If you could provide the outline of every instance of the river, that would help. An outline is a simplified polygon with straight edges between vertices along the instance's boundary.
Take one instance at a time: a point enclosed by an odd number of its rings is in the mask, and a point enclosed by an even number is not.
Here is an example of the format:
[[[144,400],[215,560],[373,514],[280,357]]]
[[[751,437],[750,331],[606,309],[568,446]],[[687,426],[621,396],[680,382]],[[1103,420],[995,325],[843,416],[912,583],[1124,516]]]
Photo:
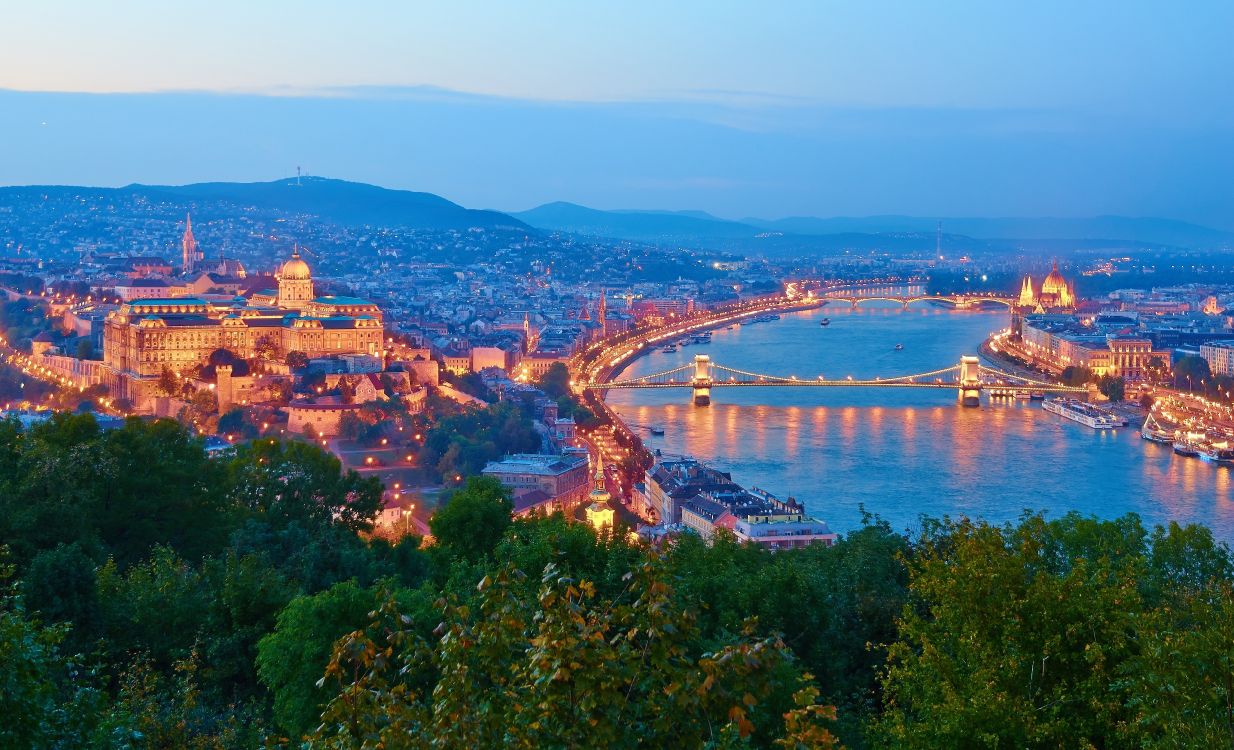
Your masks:
[[[961,409],[952,390],[869,388],[717,388],[713,389],[710,407],[693,407],[688,390],[613,390],[607,400],[654,450],[692,456],[732,474],[734,481],[802,501],[810,513],[842,533],[860,526],[863,506],[901,530],[917,528],[919,516],[965,515],[995,522],[1013,520],[1027,508],[1055,515],[1073,510],[1107,519],[1136,511],[1149,527],[1173,520],[1206,524],[1220,540],[1234,541],[1234,470],[1175,455],[1169,447],[1143,441],[1134,427],[1102,432],[1042,411],[1038,402],[1012,401]],[[1009,324],[1006,311],[958,311],[917,303],[906,309],[894,303],[870,302],[854,310],[846,303],[782,316],[782,320],[715,330],[711,344],[682,347],[675,354],[657,351],[635,361],[619,376],[623,379],[670,369],[706,352],[717,363],[747,371],[804,378],[873,378],[931,371],[957,364],[962,354],[974,354],[988,334]],[[664,437],[651,436],[646,427],[664,427]],[[833,321],[825,328],[818,324],[825,315]]]

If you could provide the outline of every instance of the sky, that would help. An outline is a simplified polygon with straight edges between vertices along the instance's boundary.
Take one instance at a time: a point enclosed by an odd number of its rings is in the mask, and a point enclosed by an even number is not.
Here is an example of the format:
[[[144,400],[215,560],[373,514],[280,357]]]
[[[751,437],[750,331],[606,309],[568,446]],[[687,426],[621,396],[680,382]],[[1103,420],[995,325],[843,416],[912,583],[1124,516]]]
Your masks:
[[[1157,215],[1234,229],[1234,44],[1234,2],[1083,2],[705,2],[410,2],[286,0],[189,2],[43,0],[5,5],[0,45],[0,183],[120,184],[273,179],[293,174],[298,164],[311,173],[438,193],[469,206],[516,210],[559,199],[605,208],[704,209],[725,217],[811,215]]]

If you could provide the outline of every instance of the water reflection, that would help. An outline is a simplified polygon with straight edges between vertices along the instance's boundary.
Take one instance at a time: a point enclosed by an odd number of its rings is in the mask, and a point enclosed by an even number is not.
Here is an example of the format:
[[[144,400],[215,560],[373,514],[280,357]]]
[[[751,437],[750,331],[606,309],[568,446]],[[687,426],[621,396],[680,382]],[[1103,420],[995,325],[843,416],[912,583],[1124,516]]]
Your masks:
[[[958,408],[954,391],[908,389],[714,388],[712,407],[692,407],[687,390],[610,391],[610,402],[635,424],[664,426],[664,437],[643,436],[650,447],[697,456],[733,473],[738,481],[801,499],[811,510],[843,531],[859,524],[861,503],[902,529],[913,524],[918,513],[979,515],[998,521],[1014,519],[1026,506],[1058,513],[1073,509],[1106,517],[1135,510],[1150,524],[1174,520],[1206,523],[1223,539],[1234,540],[1234,490],[1229,469],[1174,455],[1169,447],[1143,442],[1134,430],[1096,431],[1040,411],[1039,405],[1013,401],[975,409]],[[706,352],[714,361],[743,369],[772,374],[885,377],[946,367],[972,352],[988,332],[1007,326],[1006,313],[953,312],[927,306],[880,308],[872,304],[852,310],[846,305],[825,308],[832,325],[818,326],[822,311],[784,316],[783,321],[716,331],[711,345],[686,347],[675,354],[654,353],[629,366],[628,377],[669,368]]]

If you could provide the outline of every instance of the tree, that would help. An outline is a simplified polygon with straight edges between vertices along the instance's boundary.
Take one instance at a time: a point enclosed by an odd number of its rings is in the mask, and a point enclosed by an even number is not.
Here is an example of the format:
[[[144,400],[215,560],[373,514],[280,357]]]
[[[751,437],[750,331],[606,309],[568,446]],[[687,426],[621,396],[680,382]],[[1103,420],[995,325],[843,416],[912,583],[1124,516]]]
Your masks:
[[[164,366],[156,383],[156,390],[170,397],[178,397],[181,393],[182,384],[180,379],[176,375],[170,368]]]
[[[1168,370],[1167,364],[1159,355],[1151,355],[1146,362],[1146,367],[1148,375],[1151,381],[1155,383],[1161,381],[1164,377]]]
[[[356,394],[356,385],[349,377],[343,377],[339,379],[337,387],[341,401],[346,404],[350,404],[354,403]]]
[[[1121,669],[1138,647],[1133,636],[1145,604],[1137,584],[1144,574],[1145,533],[1135,517],[1107,523],[1072,515],[1053,521],[1029,515],[1017,526],[998,527],[966,520],[932,523],[918,544],[911,568],[913,601],[901,613],[898,640],[891,646],[883,682],[887,706],[875,729],[878,737],[888,747],[1047,747],[1068,746],[1107,747],[1119,744],[1119,727],[1128,721],[1126,685],[1120,680]]]
[[[1173,371],[1173,380],[1175,388],[1191,390],[1201,387],[1201,383],[1211,377],[1211,372],[1207,361],[1202,357],[1194,355],[1187,355],[1182,357],[1175,363]]]
[[[340,460],[310,443],[262,438],[238,447],[235,456],[226,466],[231,498],[234,503],[277,528],[296,522],[311,528],[319,528],[337,525],[354,531],[370,529],[373,518],[380,508],[383,486],[377,477],[362,477],[353,470],[343,471]]]
[[[471,561],[477,561],[489,555],[500,541],[511,520],[512,505],[508,490],[497,480],[491,477],[469,477],[464,488],[452,493],[430,519],[430,526],[436,543],[449,554]]]
[[[63,628],[47,628],[41,626],[27,615],[12,582],[13,566],[7,562],[7,550],[0,546],[0,665],[0,717],[0,746],[17,750],[44,748],[52,745],[56,737],[57,682],[67,676],[67,665],[59,654],[59,644],[63,637]]]
[[[334,641],[363,626],[375,604],[375,595],[348,580],[316,595],[295,597],[279,614],[273,632],[261,639],[257,647],[257,668],[261,681],[272,692],[275,721],[294,738],[318,725],[321,711],[331,695],[317,684],[329,661]]]
[[[220,433],[229,434],[238,434],[244,432],[246,425],[246,417],[245,412],[242,408],[234,407],[219,418],[218,429]]]
[[[82,337],[77,340],[75,357],[84,360],[93,358],[94,349],[93,345],[89,337]]]
[[[278,348],[278,342],[273,336],[266,334],[258,337],[254,343],[254,352],[259,358],[266,359],[272,359],[277,352]]]
[[[294,371],[299,371],[305,369],[308,364],[308,358],[305,352],[292,350],[288,352],[285,360],[288,367]]]
[[[338,433],[341,438],[349,440],[357,440],[363,432],[366,426],[357,413],[353,411],[346,411],[340,416],[339,421]]]
[[[551,399],[557,399],[570,393],[570,375],[567,366],[560,362],[554,362],[539,380],[538,385]]]
[[[61,544],[53,549],[40,551],[31,561],[21,580],[21,592],[26,605],[40,614],[46,623],[72,623],[73,629],[69,633],[78,645],[84,646],[87,639],[98,632],[100,613],[96,582],[96,565],[85,553],[79,543],[69,545]]]
[[[836,740],[825,728],[834,711],[817,705],[809,676],[794,672],[786,645],[777,638],[756,638],[746,631],[701,650],[691,612],[677,600],[662,567],[653,558],[627,574],[625,590],[613,599],[601,596],[591,582],[564,575],[550,564],[534,589],[519,570],[506,568],[483,578],[474,607],[445,599],[439,640],[430,644],[411,629],[396,603],[383,606],[371,626],[351,633],[336,645],[323,681],[338,687],[311,745],[331,748],[532,747],[739,747],[747,739],[766,747],[774,737],[786,747],[832,748]],[[795,684],[800,686],[796,704],[786,694]]]
[[[1089,382],[1093,379],[1093,372],[1088,368],[1080,366],[1069,366],[1063,370],[1060,377],[1063,383],[1069,386],[1076,387],[1082,386]]]
[[[1120,402],[1124,399],[1125,391],[1125,380],[1121,377],[1112,377],[1107,375],[1100,378],[1097,383],[1098,390],[1112,402]]]

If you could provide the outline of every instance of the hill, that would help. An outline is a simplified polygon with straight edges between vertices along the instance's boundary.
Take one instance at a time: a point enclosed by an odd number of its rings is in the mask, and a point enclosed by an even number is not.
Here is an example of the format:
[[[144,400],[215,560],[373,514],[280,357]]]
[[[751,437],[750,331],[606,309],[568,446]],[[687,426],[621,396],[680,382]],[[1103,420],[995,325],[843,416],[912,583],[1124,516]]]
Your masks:
[[[1029,217],[1011,218],[991,218],[957,217],[941,219],[944,231],[983,239],[1024,240],[1100,240],[1203,248],[1229,246],[1234,240],[1234,234],[1182,221],[1150,217],[1099,216],[1083,218]],[[793,217],[775,220],[745,219],[745,223],[765,229],[789,233],[817,235],[850,232],[934,232],[939,220],[934,218],[894,215],[881,216],[820,218],[814,217]]]
[[[590,208],[567,202],[554,202],[512,215],[532,226],[542,229],[633,240],[685,240],[754,238],[766,230],[747,224],[719,219],[700,212],[677,212],[622,210],[609,211]]]
[[[431,229],[467,229],[473,227],[527,229],[527,225],[505,214],[493,211],[468,209],[432,193],[388,189],[367,184],[317,177],[291,178],[269,182],[247,183],[218,182],[173,186],[129,185],[124,190],[146,193],[152,197],[161,195],[198,200],[220,200],[267,209],[310,214],[344,225],[374,225]]]
[[[228,206],[239,210],[252,209],[311,215],[336,224],[354,226],[373,225],[402,228],[463,231],[471,228],[531,230],[526,224],[501,212],[468,209],[435,194],[391,189],[360,183],[316,177],[252,183],[214,182],[176,186],[133,184],[118,188],[63,186],[26,186],[0,187],[0,204],[13,205],[29,201],[37,203],[48,195],[62,198],[80,195],[110,196],[181,205],[209,203]]]
[[[938,218],[896,215],[861,217],[791,217],[772,220],[748,217],[739,221],[721,219],[701,211],[601,210],[559,201],[512,214],[533,226],[543,229],[642,241],[672,241],[688,244],[705,243],[745,251],[765,251],[780,248],[797,251],[869,248],[892,249],[925,249],[933,244]],[[982,246],[1011,249],[1025,245],[1034,248],[1049,240],[1050,245],[1072,243],[1077,247],[1132,247],[1164,245],[1189,248],[1210,249],[1234,247],[1234,234],[1182,221],[1150,217],[1099,216],[1084,218],[1023,217],[1019,218],[989,218],[963,217],[942,219],[945,246],[974,248]]]

